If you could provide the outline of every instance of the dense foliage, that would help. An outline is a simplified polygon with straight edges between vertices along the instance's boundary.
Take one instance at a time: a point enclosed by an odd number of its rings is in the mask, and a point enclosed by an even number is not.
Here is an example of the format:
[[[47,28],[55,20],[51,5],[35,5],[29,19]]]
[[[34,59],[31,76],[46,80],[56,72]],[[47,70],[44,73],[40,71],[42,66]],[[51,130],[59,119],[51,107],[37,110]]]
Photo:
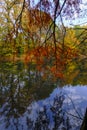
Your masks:
[[[57,77],[63,78],[63,76],[61,72],[64,71],[65,67],[74,59],[81,57],[86,57],[87,46],[86,44],[87,40],[86,35],[86,30],[87,32],[86,26],[77,26],[70,28],[72,27],[65,27],[63,21],[63,17],[65,17],[69,18],[73,15],[74,11],[79,14],[80,6],[79,7],[80,1],[76,0],[77,1],[71,0],[71,2],[68,0],[64,0],[62,3],[60,0],[56,1],[45,0],[45,1],[41,0],[36,3],[34,2],[36,1],[27,0],[29,1],[23,0],[20,1],[16,0],[11,1],[9,0],[4,0],[6,1],[1,1],[0,6],[0,55],[1,59],[10,60],[16,60],[20,59],[24,60],[25,63],[31,62],[37,65],[37,69],[41,72],[44,68],[45,69],[49,72],[51,72]],[[58,21],[59,16],[60,20]],[[72,12],[72,8],[73,6],[73,10]],[[59,22],[60,24],[57,23]]]

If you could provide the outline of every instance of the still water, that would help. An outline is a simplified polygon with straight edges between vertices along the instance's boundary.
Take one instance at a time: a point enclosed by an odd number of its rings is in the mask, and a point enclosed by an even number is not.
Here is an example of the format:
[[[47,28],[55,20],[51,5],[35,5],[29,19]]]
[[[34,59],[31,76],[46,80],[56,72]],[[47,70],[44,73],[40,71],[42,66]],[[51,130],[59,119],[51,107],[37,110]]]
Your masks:
[[[65,77],[63,81],[59,79],[55,81],[49,78],[50,76],[47,78],[43,78],[41,73],[36,70],[35,71],[35,66],[30,64],[25,65],[24,63],[20,62],[15,63],[13,62],[1,62],[0,65],[0,130],[79,130],[82,122],[87,105],[87,59],[79,61],[71,63],[70,63],[64,72]]]

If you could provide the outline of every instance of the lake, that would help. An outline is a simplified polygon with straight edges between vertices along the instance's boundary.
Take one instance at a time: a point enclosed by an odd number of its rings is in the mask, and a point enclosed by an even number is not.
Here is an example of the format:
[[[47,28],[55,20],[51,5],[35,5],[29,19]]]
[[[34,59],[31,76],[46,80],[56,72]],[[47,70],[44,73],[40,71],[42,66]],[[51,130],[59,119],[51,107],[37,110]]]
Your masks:
[[[64,79],[58,79],[54,80],[54,78],[50,77],[50,73],[49,73],[47,78],[43,77],[43,73],[35,69],[35,65],[28,64],[24,64],[24,63],[20,61],[16,62],[5,62],[7,61],[0,62],[0,130],[79,130],[82,122],[87,105],[87,59],[80,59],[82,60],[77,60],[70,63],[69,64],[64,71]]]

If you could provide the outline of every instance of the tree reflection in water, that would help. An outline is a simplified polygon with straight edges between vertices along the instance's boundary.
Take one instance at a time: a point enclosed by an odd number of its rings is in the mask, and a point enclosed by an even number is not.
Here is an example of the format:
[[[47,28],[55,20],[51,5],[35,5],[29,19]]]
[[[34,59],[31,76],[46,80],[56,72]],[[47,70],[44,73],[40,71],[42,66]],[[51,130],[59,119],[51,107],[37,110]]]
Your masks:
[[[63,110],[63,103],[65,99],[64,95],[63,95],[59,94],[61,95],[55,97],[52,106],[51,104],[48,109],[48,106],[44,106],[38,111],[37,109],[37,116],[35,120],[35,121],[31,119],[27,116],[26,120],[27,124],[27,126],[28,130],[70,130],[71,126],[69,121],[69,117],[65,115],[65,112]]]
[[[40,73],[36,70],[30,68],[30,66],[27,67],[29,68],[24,68],[23,64],[20,63],[16,65],[9,63],[4,66],[0,64],[0,130],[2,129],[3,130],[79,130],[82,120],[81,121],[79,117],[74,117],[73,114],[71,116],[68,112],[68,104],[65,102],[66,98],[66,97],[63,92],[57,95],[51,100],[53,102],[47,101],[49,103],[45,104],[45,105],[40,102],[39,106],[37,105],[40,100],[44,99],[43,101],[47,100],[46,99],[50,94],[56,86],[56,81],[55,83],[50,79],[44,79],[41,77],[41,73]],[[73,111],[71,107],[71,103],[70,105],[69,103],[70,107],[69,112],[70,110],[72,114],[73,112]],[[35,100],[36,102],[36,107],[35,104]]]
[[[73,130],[74,127],[74,130],[79,130],[81,123],[81,121],[79,117],[75,116],[75,118],[73,116],[69,115],[67,109],[68,108],[65,104],[64,106],[65,101],[65,97],[63,93],[61,93],[57,95],[52,99],[52,102],[47,102],[49,103],[45,105],[41,105],[41,103],[39,103],[40,106],[37,105],[37,101],[35,105],[35,103],[30,104],[27,108],[22,110],[22,112],[21,113],[21,109],[25,107],[21,106],[19,105],[21,104],[16,104],[16,101],[15,103],[14,98],[10,100],[8,101],[10,102],[5,102],[5,103],[0,110],[0,122],[5,126],[4,129],[5,130]],[[76,117],[78,119],[75,119]],[[75,126],[76,125],[78,126]]]

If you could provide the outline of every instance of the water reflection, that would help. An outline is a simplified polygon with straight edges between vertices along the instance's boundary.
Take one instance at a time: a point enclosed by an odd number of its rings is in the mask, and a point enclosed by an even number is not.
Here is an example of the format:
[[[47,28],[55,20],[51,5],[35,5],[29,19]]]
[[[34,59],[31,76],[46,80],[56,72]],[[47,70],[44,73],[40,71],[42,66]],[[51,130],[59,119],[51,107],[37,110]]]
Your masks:
[[[50,96],[44,100],[33,101],[30,105],[28,105],[23,113],[20,113],[21,109],[20,111],[17,111],[17,107],[14,103],[14,107],[11,106],[9,102],[5,102],[3,106],[1,107],[0,112],[0,130],[1,128],[4,130],[74,130],[79,130],[80,128],[84,113],[84,109],[86,108],[87,104],[87,95],[84,95],[84,91],[87,91],[87,86],[84,86],[83,93],[79,92],[76,91],[82,86],[76,86],[76,88],[71,86],[65,86],[63,89],[63,90],[60,88],[53,89],[55,90],[50,94]],[[70,89],[67,88],[70,87]]]
[[[5,64],[3,61],[0,65],[0,129],[5,130],[72,130],[74,129],[79,130],[81,125],[82,120],[84,113],[84,111],[87,106],[87,96],[86,94],[87,90],[87,86],[75,86],[73,87],[69,85],[63,87],[61,84],[61,80],[60,79],[54,82],[50,78],[46,79],[42,78],[42,73],[36,70],[34,65],[28,64],[28,66],[26,66],[21,62],[16,63],[12,63],[6,62]],[[85,66],[81,68],[79,64],[77,68],[77,63],[72,63],[73,67],[72,67],[70,72],[69,70],[69,66],[66,71],[67,73],[66,72],[67,77],[65,81],[65,84],[70,83],[69,80],[70,78],[71,83],[75,85],[78,83],[81,84],[85,84],[87,83],[86,78],[87,77],[86,68],[87,66],[81,62],[81,66]],[[74,73],[72,76],[72,78],[69,76]],[[80,76],[78,75],[82,75],[82,77]],[[60,84],[60,86],[58,85],[56,84]]]

